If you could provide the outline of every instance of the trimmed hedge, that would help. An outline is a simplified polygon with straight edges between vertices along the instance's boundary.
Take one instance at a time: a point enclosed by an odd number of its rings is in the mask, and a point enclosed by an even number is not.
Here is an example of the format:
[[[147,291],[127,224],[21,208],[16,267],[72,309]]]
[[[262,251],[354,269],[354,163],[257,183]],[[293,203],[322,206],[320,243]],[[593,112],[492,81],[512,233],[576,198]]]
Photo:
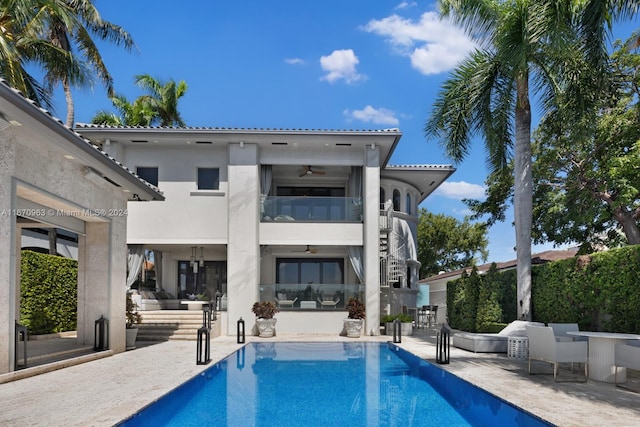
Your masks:
[[[532,268],[532,306],[533,320],[546,323],[553,322],[579,323],[581,329],[634,333],[640,333],[640,244],[580,257],[542,264]],[[516,319],[516,269],[498,272],[494,264],[486,275],[478,275],[475,269],[469,274],[447,284],[447,301],[449,321],[453,328],[474,332],[487,331],[493,323],[507,323]]]
[[[24,250],[21,254],[21,280],[20,323],[26,326],[31,334],[43,334],[77,330],[77,261],[71,259]]]

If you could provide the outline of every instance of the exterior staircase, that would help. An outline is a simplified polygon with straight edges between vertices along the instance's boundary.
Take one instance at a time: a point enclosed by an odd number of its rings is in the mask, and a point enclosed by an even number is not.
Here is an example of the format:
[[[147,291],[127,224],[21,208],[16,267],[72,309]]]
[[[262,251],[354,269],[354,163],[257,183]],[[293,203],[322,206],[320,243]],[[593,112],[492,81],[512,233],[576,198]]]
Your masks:
[[[157,311],[141,311],[142,321],[138,326],[139,330],[137,336],[137,340],[142,341],[155,341],[184,340],[197,341],[197,330],[203,325],[203,312],[200,310],[159,310]],[[212,320],[212,325],[211,336],[218,336],[216,325],[216,320]]]

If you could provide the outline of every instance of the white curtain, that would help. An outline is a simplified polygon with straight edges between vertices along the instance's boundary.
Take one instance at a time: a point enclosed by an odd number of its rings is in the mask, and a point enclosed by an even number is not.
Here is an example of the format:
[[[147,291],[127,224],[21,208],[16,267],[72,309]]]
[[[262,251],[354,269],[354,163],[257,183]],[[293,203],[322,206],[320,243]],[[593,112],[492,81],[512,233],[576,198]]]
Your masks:
[[[144,249],[143,245],[128,245],[128,265],[127,288],[128,292],[138,277],[142,268],[144,259]]]
[[[162,253],[161,251],[157,251],[153,250],[154,256],[154,263],[156,278],[156,289],[158,290],[163,289],[162,282]]]
[[[260,174],[261,196],[268,196],[271,187],[272,181],[272,165],[261,165],[260,170]]]
[[[347,246],[349,257],[353,268],[358,278],[360,283],[364,283],[363,255],[363,248],[360,246]]]

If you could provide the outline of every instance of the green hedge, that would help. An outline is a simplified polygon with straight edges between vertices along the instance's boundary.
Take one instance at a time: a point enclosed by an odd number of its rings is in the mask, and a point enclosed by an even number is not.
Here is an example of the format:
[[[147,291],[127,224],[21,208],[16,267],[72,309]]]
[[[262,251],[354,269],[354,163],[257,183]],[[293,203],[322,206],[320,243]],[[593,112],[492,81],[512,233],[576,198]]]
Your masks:
[[[580,257],[534,266],[532,270],[532,306],[533,320],[544,322],[561,322],[578,323],[582,329],[635,333],[640,333],[640,244]],[[447,284],[447,301],[449,321],[453,328],[470,331],[487,331],[494,323],[507,323],[516,319],[516,269],[499,272],[493,266],[486,275],[478,275],[475,269],[469,274]]]
[[[77,320],[77,260],[33,252],[24,250],[21,256],[21,280],[20,323],[26,326],[30,334],[43,334],[76,330]]]

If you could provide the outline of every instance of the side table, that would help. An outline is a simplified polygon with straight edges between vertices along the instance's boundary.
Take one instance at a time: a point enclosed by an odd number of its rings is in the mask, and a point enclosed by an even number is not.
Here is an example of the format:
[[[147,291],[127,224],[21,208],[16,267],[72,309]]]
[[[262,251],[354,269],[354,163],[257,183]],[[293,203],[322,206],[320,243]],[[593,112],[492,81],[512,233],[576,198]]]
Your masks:
[[[510,336],[508,337],[507,354],[507,358],[520,359],[528,359],[528,337]]]

